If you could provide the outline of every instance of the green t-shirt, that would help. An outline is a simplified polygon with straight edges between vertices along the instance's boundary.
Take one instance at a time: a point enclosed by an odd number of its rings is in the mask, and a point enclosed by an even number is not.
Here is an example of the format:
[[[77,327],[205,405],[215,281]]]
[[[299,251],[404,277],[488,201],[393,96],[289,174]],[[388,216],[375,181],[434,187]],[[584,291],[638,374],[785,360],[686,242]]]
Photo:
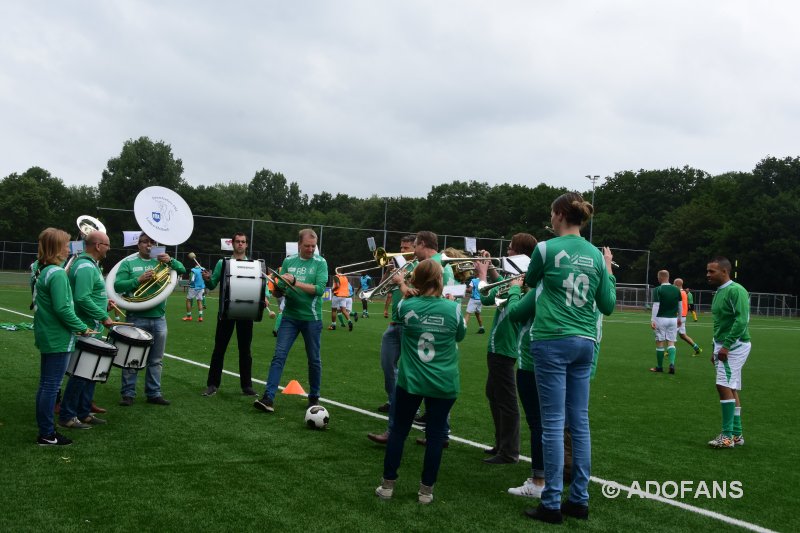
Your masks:
[[[536,312],[531,340],[557,339],[572,336],[586,337],[596,341],[596,320],[594,314],[594,302],[603,314],[609,315],[613,312],[616,301],[615,278],[606,272],[605,263],[600,251],[582,237],[575,235],[565,235],[538,243],[532,255],[528,271],[525,277],[525,283],[536,291]]]
[[[139,253],[135,253],[123,259],[117,272],[114,284],[114,290],[121,295],[129,295],[133,293],[139,285],[138,278],[148,270],[152,270],[158,265],[159,261],[154,258],[143,259]],[[128,311],[127,317],[160,318],[164,316],[166,312],[166,300],[160,304],[150,309],[135,311]],[[185,274],[186,270],[183,264],[174,258],[171,258],[169,265],[179,275]],[[156,292],[159,287],[153,286],[143,295],[146,296]]]
[[[499,306],[496,310],[488,340],[488,352],[506,356],[516,359],[519,355],[519,330],[522,324],[509,319],[508,312],[508,301],[506,304]],[[494,305],[499,288],[495,287],[486,295],[481,295],[480,301],[484,305]],[[500,277],[499,281],[505,278]]]
[[[34,287],[34,332],[35,344],[42,353],[59,353],[70,352],[74,350],[76,333],[84,332],[87,328],[75,313],[72,293],[67,275],[63,268],[55,265],[48,265],[41,270]]]
[[[687,297],[687,303],[688,305],[692,305],[694,303],[693,296],[692,292],[688,291],[686,291]]]
[[[283,280],[278,280],[278,288],[282,289],[285,296],[285,307],[283,313],[285,317],[306,321],[317,321],[322,320],[322,297],[328,281],[328,269],[326,260],[320,256],[315,254],[309,259],[302,259],[298,253],[286,258],[282,263],[281,274],[292,274],[300,282],[315,285],[315,294],[309,294],[295,287],[295,290],[289,289]]]
[[[397,312],[402,316],[403,332],[398,370],[397,384],[410,393],[435,398],[457,398],[460,388],[459,353],[457,343],[463,339],[466,333],[466,328],[461,313],[461,306],[455,302],[443,298],[430,296],[417,296],[400,301]]]
[[[531,331],[536,311],[536,291],[530,290],[523,296],[521,293],[521,288],[517,286],[513,286],[509,288],[507,304],[509,319],[520,325],[517,339],[517,343],[519,354],[519,368],[531,372],[535,371],[535,365],[530,349]]]
[[[714,341],[722,344],[725,348],[730,349],[740,343],[750,341],[749,329],[750,305],[749,295],[743,286],[731,280],[721,286],[714,295],[712,303],[712,312],[714,321],[713,332]]]
[[[72,264],[68,275],[74,299],[75,314],[85,323],[87,327],[99,332],[103,331],[102,321],[108,317],[107,309],[108,301],[105,283],[100,268],[95,258],[83,252]]]
[[[668,283],[664,283],[653,289],[653,304],[659,303],[656,317],[667,318],[674,318],[678,316],[682,305],[681,300],[680,289],[674,285]]]

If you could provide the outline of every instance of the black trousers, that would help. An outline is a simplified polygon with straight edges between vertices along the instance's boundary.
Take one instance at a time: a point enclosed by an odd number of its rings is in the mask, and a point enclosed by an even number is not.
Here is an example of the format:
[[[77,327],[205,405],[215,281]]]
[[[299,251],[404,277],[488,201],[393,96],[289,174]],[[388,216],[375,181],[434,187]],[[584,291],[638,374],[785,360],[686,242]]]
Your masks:
[[[235,327],[237,334],[237,340],[239,355],[239,365],[240,381],[242,389],[252,387],[252,365],[251,344],[253,333],[253,320],[235,320],[221,319],[217,321],[215,340],[215,344],[211,359],[207,382],[208,386],[220,387],[225,354]]]
[[[495,445],[497,449],[497,455],[515,461],[519,459],[520,439],[520,417],[517,396],[516,377],[515,373],[516,359],[490,352],[487,355],[487,362],[488,372],[486,386],[486,396],[488,400],[495,427]]]

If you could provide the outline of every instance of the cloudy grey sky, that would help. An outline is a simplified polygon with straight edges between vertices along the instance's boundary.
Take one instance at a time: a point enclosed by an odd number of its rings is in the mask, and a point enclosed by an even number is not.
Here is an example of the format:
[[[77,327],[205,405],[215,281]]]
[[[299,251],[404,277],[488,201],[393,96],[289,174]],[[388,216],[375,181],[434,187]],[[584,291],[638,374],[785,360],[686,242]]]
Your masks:
[[[533,1],[248,1],[34,1],[0,3],[0,47],[0,177],[40,165],[70,184],[97,184],[108,159],[118,155],[125,140],[142,136],[167,142],[184,164],[184,177],[193,185],[249,180],[262,167],[283,173],[309,195],[325,191],[355,195],[424,196],[433,185],[457,179],[591,188],[585,174],[611,175],[619,170],[690,165],[715,174],[731,170],[750,170],[763,156],[800,156],[798,124],[800,120],[799,3],[794,1]]]

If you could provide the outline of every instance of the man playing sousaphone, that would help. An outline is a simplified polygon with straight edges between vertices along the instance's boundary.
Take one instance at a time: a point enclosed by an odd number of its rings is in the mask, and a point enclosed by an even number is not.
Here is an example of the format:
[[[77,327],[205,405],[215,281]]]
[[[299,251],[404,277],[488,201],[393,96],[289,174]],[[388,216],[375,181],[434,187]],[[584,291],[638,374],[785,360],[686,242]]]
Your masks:
[[[150,351],[146,370],[145,393],[148,403],[159,405],[167,405],[171,403],[162,396],[161,385],[162,364],[167,334],[167,326],[165,317],[166,307],[166,299],[150,309],[129,310],[127,314],[128,321],[132,322],[134,326],[149,332],[153,337],[153,344]],[[159,263],[163,263],[180,275],[186,272],[184,265],[166,253],[159,254],[156,258],[150,258],[150,251],[155,242],[143,232],[138,238],[138,254],[127,257],[120,264],[114,283],[114,290],[119,293],[133,293],[136,289],[152,280],[154,270]],[[122,368],[121,406],[132,406],[136,394],[136,385],[139,368]],[[141,295],[145,297],[158,291],[158,286],[154,284]]]

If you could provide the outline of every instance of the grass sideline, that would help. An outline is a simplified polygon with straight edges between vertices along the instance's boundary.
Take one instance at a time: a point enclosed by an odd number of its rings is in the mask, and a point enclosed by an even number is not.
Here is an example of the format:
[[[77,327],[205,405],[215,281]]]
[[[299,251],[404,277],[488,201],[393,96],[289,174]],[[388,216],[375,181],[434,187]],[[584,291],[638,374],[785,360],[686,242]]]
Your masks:
[[[7,464],[0,482],[0,530],[29,531],[47,528],[65,531],[240,530],[263,526],[290,531],[407,531],[522,530],[533,525],[519,513],[535,501],[508,496],[505,489],[523,482],[531,465],[488,466],[479,462],[484,456],[477,448],[455,443],[446,451],[432,506],[420,507],[415,500],[423,450],[409,440],[394,501],[381,502],[372,494],[382,472],[383,449],[365,439],[366,432],[383,430],[383,420],[329,405],[332,419],[329,431],[314,432],[301,425],[306,402],[298,397],[278,396],[274,416],[257,412],[239,392],[238,379],[225,374],[220,392],[213,398],[200,397],[206,378],[205,368],[166,359],[162,390],[173,406],[147,406],[140,397],[132,408],[118,408],[119,372],[97,390],[96,401],[110,409],[108,426],[70,434],[76,444],[61,450],[35,447],[34,395],[38,378],[38,354],[29,331],[1,332],[0,440]],[[795,452],[786,446],[794,416],[780,412],[798,396],[779,376],[798,376],[800,361],[792,356],[800,339],[800,324],[794,320],[752,319],[753,351],[744,372],[743,419],[747,445],[733,450],[710,450],[704,443],[718,432],[720,413],[707,354],[693,359],[688,345],[680,345],[676,376],[647,373],[654,360],[654,348],[646,314],[622,312],[607,319],[597,379],[592,384],[593,475],[627,485],[648,481],[742,481],[744,494],[740,499],[683,498],[682,502],[777,531],[800,530],[793,508],[798,490]],[[373,412],[384,400],[377,350],[386,324],[374,303],[371,319],[358,321],[354,331],[323,331],[323,397]],[[655,501],[631,497],[605,498],[597,482],[590,485],[591,519],[586,523],[568,519],[566,527],[595,531],[630,530],[709,531],[727,526],[719,521]],[[486,335],[476,335],[474,317],[462,347],[462,393],[452,412],[453,435],[489,445],[493,431],[484,395]],[[216,299],[210,299],[209,320],[202,324],[181,322],[184,293],[170,296],[168,353],[207,364],[213,340]],[[264,380],[274,345],[270,320],[257,324],[253,346],[255,378]],[[29,293],[25,286],[1,286],[0,307],[28,314]],[[282,384],[295,378],[308,390],[305,357],[300,343],[290,354]],[[710,340],[710,316],[704,315],[698,323],[689,323],[689,333],[707,350]],[[234,342],[226,358],[226,370],[238,371]],[[29,321],[6,311],[0,311],[0,322]],[[523,452],[528,455],[528,431],[523,427]]]

